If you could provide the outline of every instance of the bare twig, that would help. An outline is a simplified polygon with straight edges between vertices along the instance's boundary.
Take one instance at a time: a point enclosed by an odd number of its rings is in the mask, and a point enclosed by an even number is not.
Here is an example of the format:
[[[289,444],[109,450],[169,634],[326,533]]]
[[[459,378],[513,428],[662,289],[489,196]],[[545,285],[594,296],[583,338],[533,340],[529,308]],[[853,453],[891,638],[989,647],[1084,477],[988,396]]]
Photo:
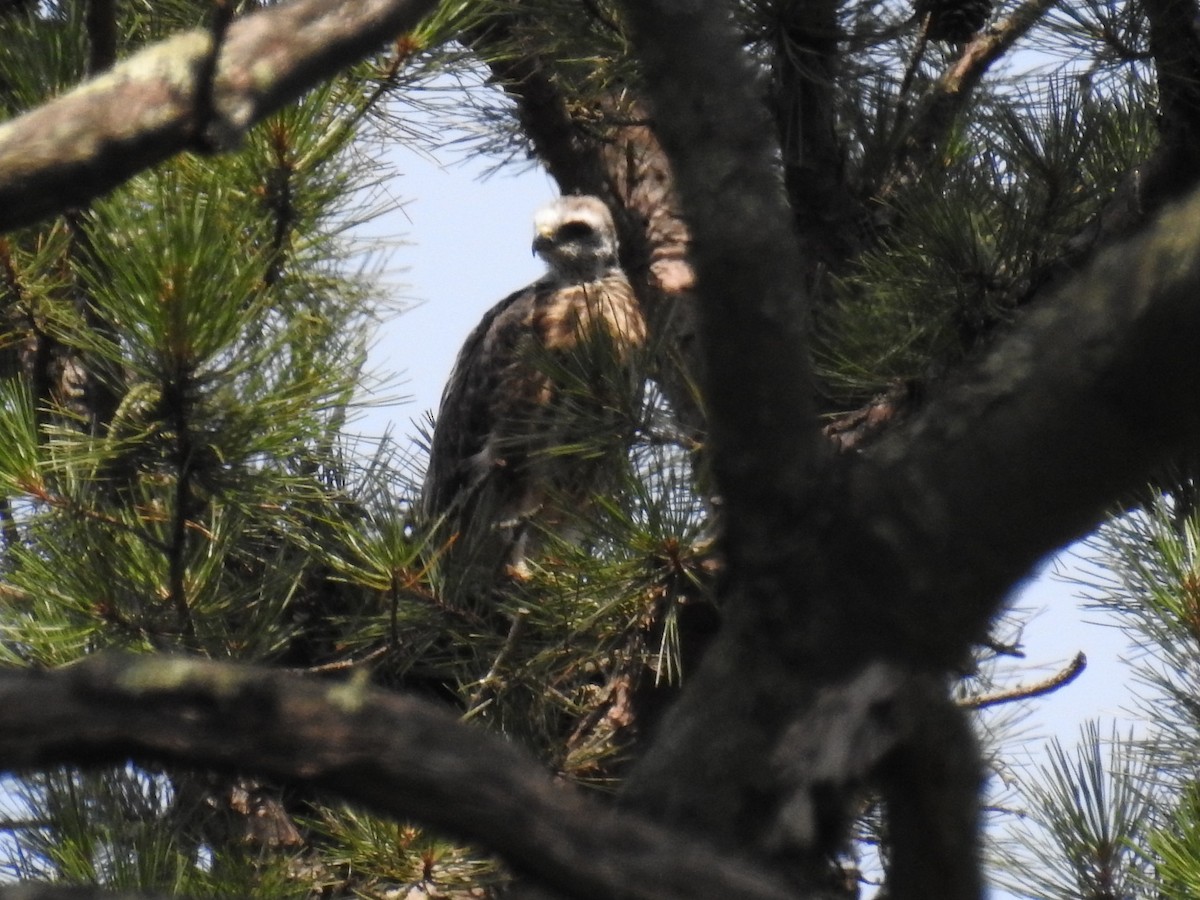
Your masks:
[[[1054,692],[1075,680],[1086,669],[1087,661],[1085,653],[1079,652],[1062,670],[1043,680],[1028,686],[1020,686],[1004,691],[964,699],[959,702],[960,706],[966,709],[978,710],[1006,703],[1024,700]]]
[[[339,672],[346,672],[366,667],[393,652],[393,648],[387,645],[378,647],[359,657],[343,659],[327,663],[288,670],[296,674],[317,675],[327,675]]]
[[[469,718],[480,709],[499,680],[502,668],[514,650],[522,633],[530,611],[521,607],[513,615],[510,628],[505,640],[488,671],[476,686],[470,697],[464,718]]]

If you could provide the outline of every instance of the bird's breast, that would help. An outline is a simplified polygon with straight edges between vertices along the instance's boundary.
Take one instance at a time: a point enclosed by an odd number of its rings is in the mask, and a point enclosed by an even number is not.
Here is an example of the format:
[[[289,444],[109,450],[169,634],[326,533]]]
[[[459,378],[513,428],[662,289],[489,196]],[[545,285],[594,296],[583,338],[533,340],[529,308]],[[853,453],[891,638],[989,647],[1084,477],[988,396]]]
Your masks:
[[[550,350],[570,349],[578,344],[580,338],[591,333],[606,332],[619,347],[639,346],[645,342],[645,325],[631,287],[623,277],[616,276],[592,282],[556,287],[539,297],[532,319],[533,330],[541,346]]]

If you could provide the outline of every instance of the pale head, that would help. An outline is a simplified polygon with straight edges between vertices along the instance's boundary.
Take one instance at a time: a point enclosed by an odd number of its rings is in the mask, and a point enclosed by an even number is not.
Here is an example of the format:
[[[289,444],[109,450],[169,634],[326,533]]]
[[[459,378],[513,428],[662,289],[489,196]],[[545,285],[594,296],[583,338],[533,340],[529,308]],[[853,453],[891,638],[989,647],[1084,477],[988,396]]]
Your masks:
[[[539,210],[535,217],[533,251],[545,261],[553,274],[564,281],[580,283],[599,279],[617,267],[617,237],[612,217],[606,205],[595,196],[563,196]]]

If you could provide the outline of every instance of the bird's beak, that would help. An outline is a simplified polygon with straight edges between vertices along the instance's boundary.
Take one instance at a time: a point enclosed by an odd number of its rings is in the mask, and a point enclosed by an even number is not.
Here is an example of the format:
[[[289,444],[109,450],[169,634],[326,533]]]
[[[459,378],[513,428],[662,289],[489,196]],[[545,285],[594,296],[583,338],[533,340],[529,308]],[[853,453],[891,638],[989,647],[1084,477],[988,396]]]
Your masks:
[[[537,255],[543,253],[551,249],[554,245],[552,232],[548,230],[540,232],[536,235],[532,244],[532,254]]]

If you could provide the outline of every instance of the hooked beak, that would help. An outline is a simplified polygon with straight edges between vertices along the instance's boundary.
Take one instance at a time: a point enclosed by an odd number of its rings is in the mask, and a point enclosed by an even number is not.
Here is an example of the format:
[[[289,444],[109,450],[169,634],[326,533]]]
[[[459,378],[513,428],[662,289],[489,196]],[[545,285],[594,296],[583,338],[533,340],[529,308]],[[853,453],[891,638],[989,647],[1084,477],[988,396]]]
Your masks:
[[[537,233],[532,244],[532,254],[537,255],[541,254],[551,249],[554,245],[552,235],[548,232]]]

